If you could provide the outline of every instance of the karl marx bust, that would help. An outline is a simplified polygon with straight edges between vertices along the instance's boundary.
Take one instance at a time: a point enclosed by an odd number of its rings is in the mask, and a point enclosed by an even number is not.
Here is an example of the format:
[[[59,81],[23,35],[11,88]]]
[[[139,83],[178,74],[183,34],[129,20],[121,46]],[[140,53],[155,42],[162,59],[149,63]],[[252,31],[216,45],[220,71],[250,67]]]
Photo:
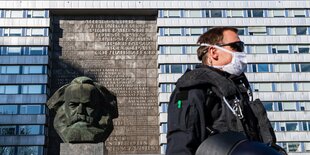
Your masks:
[[[95,143],[104,142],[108,137],[111,133],[113,129],[113,124],[112,119],[118,117],[118,113],[116,96],[111,92],[104,87],[95,82],[91,79],[87,77],[77,77],[69,84],[65,85],[58,89],[48,101],[47,104],[48,107],[56,112],[54,120],[54,127],[57,132],[63,141],[67,143],[77,143],[86,142]]]

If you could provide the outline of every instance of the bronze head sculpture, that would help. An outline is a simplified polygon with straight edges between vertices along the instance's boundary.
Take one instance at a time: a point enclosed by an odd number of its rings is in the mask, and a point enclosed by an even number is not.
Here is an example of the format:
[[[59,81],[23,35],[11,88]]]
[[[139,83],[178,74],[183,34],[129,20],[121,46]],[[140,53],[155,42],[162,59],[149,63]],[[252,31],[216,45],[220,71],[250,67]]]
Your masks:
[[[65,85],[58,89],[48,101],[47,106],[51,109],[57,111],[54,120],[54,127],[57,132],[63,141],[69,143],[89,142],[96,143],[105,141],[111,133],[113,129],[113,124],[112,119],[118,117],[118,113],[116,96],[111,92],[104,87],[95,82],[91,79],[87,77],[78,77],[73,80],[70,84]]]

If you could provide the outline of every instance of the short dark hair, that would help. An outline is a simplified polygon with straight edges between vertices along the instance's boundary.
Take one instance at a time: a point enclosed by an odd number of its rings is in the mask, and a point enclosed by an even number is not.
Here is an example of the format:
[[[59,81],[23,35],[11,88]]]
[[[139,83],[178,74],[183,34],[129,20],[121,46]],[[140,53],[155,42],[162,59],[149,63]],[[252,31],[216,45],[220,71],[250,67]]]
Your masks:
[[[198,44],[207,43],[213,45],[218,43],[222,41],[223,39],[223,32],[228,30],[232,31],[236,33],[238,33],[238,29],[237,29],[233,27],[215,27],[208,30],[208,31],[204,33],[199,37],[197,42]],[[199,60],[204,60],[205,55],[206,57],[206,52],[208,51],[208,47],[204,46],[200,46],[197,50],[197,55]]]

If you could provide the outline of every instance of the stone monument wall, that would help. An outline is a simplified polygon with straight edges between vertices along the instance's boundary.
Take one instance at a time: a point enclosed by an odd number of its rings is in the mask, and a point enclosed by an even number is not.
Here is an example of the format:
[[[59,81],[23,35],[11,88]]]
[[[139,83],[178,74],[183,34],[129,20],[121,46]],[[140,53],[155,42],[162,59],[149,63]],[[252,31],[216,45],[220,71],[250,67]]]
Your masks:
[[[156,18],[151,16],[54,16],[52,19],[51,41],[52,47],[51,52],[51,93],[55,92],[61,86],[68,83],[77,76],[84,75],[91,77],[117,94],[119,113],[120,117],[114,120],[114,130],[109,138],[106,142],[106,146],[110,154],[155,154],[160,152],[159,141],[158,109],[157,100],[158,95],[157,76],[157,37]],[[52,128],[53,116],[51,113],[49,127],[49,154],[55,154],[61,141]]]

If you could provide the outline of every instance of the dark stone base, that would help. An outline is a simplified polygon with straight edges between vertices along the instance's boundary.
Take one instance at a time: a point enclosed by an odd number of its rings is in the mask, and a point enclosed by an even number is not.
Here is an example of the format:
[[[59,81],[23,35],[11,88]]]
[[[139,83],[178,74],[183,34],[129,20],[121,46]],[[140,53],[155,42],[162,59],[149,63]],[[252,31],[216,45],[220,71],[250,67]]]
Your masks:
[[[108,152],[106,148],[104,143],[99,143],[95,144],[91,143],[81,143],[77,144],[65,143],[61,143],[60,148],[60,155],[108,155]]]

